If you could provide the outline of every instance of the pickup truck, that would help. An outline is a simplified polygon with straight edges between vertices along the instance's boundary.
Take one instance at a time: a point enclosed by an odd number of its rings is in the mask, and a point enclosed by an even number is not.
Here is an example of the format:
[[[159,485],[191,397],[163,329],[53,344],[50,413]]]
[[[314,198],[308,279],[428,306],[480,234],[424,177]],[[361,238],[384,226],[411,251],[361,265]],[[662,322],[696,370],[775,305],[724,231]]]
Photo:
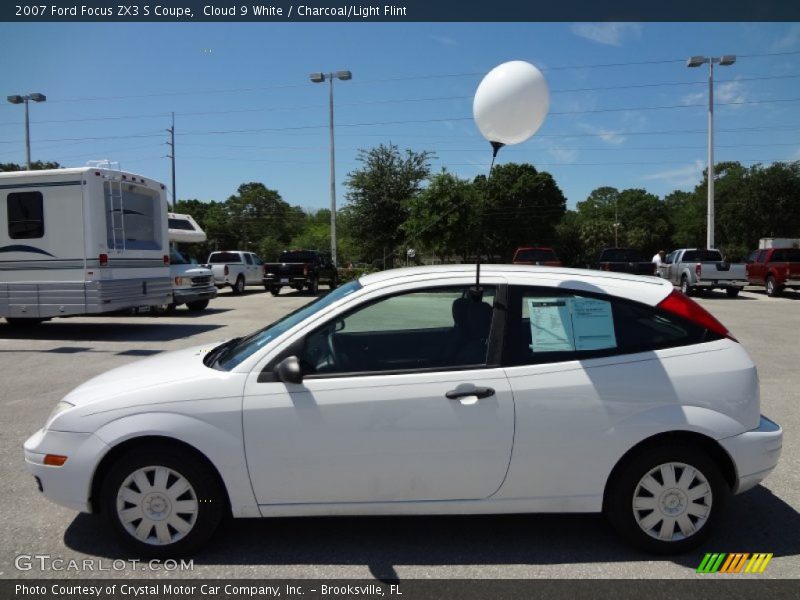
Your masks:
[[[279,295],[281,287],[290,286],[299,291],[306,289],[313,295],[317,295],[320,283],[327,284],[331,290],[338,286],[338,275],[336,267],[333,265],[330,254],[314,250],[288,250],[282,252],[277,262],[265,264],[263,283],[265,287],[275,296]]]
[[[512,264],[537,265],[559,267],[563,265],[553,249],[544,247],[518,247],[512,260]]]
[[[214,283],[218,288],[228,286],[232,287],[232,292],[237,295],[243,293],[246,285],[263,285],[264,263],[255,253],[242,251],[217,251],[210,254],[206,265],[213,271]]]
[[[642,275],[656,275],[655,264],[651,261],[646,259],[638,250],[630,248],[605,248],[599,251],[597,258],[590,268],[604,271],[619,272]]]
[[[670,253],[658,269],[659,276],[670,281],[675,285],[679,285],[683,293],[690,295],[696,290],[724,289],[729,297],[736,297],[743,288],[748,283],[744,264],[732,264],[725,261],[720,251],[715,249],[678,249]]]
[[[800,289],[800,248],[769,248],[754,251],[747,260],[746,267],[747,279],[751,285],[763,285],[768,296],[773,297],[779,295],[786,287],[796,290]]]

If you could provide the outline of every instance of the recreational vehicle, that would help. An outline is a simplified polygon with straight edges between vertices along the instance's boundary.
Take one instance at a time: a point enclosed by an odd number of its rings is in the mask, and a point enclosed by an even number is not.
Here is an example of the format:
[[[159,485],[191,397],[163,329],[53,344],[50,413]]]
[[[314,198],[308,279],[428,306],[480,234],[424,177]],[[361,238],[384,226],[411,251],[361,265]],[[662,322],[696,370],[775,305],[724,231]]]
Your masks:
[[[34,324],[53,317],[103,313],[139,306],[156,306],[171,302],[167,208],[164,185],[144,177],[112,168],[107,162],[102,166],[19,172],[0,173],[0,316],[13,324]]]
[[[173,301],[166,307],[167,312],[172,312],[178,305],[185,304],[189,311],[196,312],[204,310],[208,305],[210,300],[216,297],[218,292],[217,288],[214,284],[213,274],[211,270],[205,267],[190,263],[175,247],[175,243],[198,243],[206,241],[206,234],[195,220],[187,214],[168,213],[168,236],[172,246],[170,256],[170,272],[172,284]]]

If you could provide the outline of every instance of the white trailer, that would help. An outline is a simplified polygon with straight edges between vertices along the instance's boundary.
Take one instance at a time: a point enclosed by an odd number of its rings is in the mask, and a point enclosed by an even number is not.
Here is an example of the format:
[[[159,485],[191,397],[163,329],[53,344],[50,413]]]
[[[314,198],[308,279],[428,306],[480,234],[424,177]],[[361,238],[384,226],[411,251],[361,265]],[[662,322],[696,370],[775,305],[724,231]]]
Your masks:
[[[168,303],[171,298],[167,205],[164,185],[144,177],[106,166],[0,173],[0,315],[10,323],[34,323],[60,316],[103,313],[144,305],[153,306]]]
[[[796,238],[761,238],[759,241],[759,249],[766,249],[777,248],[781,249],[790,248],[800,248],[800,239]]]

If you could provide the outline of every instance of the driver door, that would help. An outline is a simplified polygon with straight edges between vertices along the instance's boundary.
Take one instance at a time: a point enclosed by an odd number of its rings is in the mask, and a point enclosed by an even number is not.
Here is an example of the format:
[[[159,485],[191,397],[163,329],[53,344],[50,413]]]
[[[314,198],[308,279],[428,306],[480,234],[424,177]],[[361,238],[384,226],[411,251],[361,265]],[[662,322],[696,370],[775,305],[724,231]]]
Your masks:
[[[258,372],[249,376],[244,399],[244,437],[251,480],[259,504],[386,502],[469,500],[489,497],[501,487],[510,459],[514,426],[513,400],[508,381],[490,353],[495,289],[487,287],[482,301],[465,298],[465,287],[446,287],[393,295],[371,301],[333,318],[289,345],[303,366],[304,380],[298,385],[277,380],[257,382]]]

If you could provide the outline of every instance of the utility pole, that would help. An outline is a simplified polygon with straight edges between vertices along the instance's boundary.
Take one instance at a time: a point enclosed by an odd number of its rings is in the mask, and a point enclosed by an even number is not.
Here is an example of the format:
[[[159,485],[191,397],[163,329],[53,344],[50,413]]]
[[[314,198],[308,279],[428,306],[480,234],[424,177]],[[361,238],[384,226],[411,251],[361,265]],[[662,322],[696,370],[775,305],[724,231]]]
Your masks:
[[[171,153],[166,156],[171,159],[172,197],[172,205],[171,207],[174,211],[176,200],[176,181],[175,158],[175,139],[174,137],[175,131],[174,112],[172,112],[172,126],[166,130],[170,133],[170,141],[166,143],[171,147]]]

